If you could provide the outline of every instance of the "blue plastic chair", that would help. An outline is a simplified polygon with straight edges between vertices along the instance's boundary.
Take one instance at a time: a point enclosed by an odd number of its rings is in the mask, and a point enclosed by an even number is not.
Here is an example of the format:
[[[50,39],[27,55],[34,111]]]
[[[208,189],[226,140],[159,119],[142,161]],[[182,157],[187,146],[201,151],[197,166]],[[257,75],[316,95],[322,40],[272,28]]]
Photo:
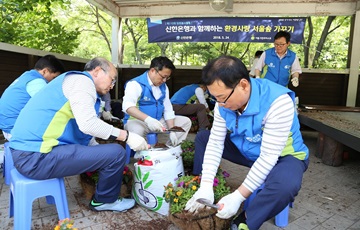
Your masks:
[[[14,167],[14,165],[10,149],[9,144],[9,142],[5,142],[4,147],[4,165],[3,174],[4,180],[6,185],[10,185],[10,180],[11,176],[10,173],[11,171]]]
[[[5,154],[4,154],[6,161],[4,165],[5,175],[5,181],[10,187],[9,212],[9,216],[10,218],[14,216],[14,230],[18,230],[31,229],[32,217],[32,204],[35,199],[46,196],[47,204],[56,204],[59,220],[71,217],[68,209],[68,205],[64,180],[63,178],[57,178],[42,180],[36,180],[28,178],[18,172],[14,165],[8,141],[4,144],[5,150]]]
[[[282,211],[275,216],[275,225],[282,228],[287,226],[288,225],[289,211],[289,207],[293,207],[293,203],[291,202],[290,204],[285,207]],[[246,210],[249,205],[255,197],[259,191],[260,192],[264,187],[264,184],[263,184],[251,194],[250,197],[247,198],[244,203],[244,210]]]
[[[157,133],[148,133],[146,137],[147,137],[147,140],[148,144],[153,145],[157,143],[158,142]],[[135,155],[135,151],[133,150],[126,144],[126,164],[129,164],[130,162],[130,157],[131,157]]]

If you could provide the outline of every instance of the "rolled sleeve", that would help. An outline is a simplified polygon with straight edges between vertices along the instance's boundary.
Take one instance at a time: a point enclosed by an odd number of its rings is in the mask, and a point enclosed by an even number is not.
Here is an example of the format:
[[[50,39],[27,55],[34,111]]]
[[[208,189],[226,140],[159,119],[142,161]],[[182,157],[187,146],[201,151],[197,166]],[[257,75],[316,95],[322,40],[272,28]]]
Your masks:
[[[126,86],[122,104],[122,108],[124,113],[126,113],[127,109],[131,107],[136,107],[137,103],[138,100],[141,95],[142,89],[139,83],[135,81],[131,81],[127,83],[127,86]]]
[[[291,75],[297,72],[300,74],[302,73],[302,71],[299,60],[298,56],[296,55],[295,59],[291,67]]]
[[[166,95],[164,101],[164,119],[167,120],[173,119],[175,118],[175,114],[173,110],[173,107],[170,100],[169,95],[169,90],[167,86],[166,87]]]

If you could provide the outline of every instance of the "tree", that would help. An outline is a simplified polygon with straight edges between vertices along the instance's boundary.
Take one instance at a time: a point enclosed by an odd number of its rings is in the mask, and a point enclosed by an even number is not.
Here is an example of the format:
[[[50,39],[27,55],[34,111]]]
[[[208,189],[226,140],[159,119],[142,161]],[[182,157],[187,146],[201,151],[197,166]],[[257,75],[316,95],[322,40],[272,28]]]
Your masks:
[[[329,16],[327,17],[308,17],[307,20],[308,25],[305,32],[304,45],[303,51],[304,61],[304,67],[307,68],[311,67],[314,68],[321,68],[342,69],[346,68],[347,51],[349,46],[350,17],[346,16]],[[332,26],[333,22],[336,25]]]
[[[99,56],[109,59],[111,58],[111,16],[110,16],[84,0],[70,0],[71,2],[70,6],[66,9],[59,7],[54,7],[53,10],[64,27],[71,31],[73,30],[77,30],[81,33],[76,40],[79,44],[77,48],[73,51],[72,55],[84,58],[92,59],[93,58]]]
[[[59,22],[55,17],[51,9],[52,4],[56,4],[60,7],[66,7],[70,3],[66,0],[56,0],[52,1],[42,0],[0,0],[0,7],[1,14],[0,23],[0,41],[21,46],[59,53],[69,54],[78,46],[76,39],[79,34],[78,30],[66,31],[64,27]]]
[[[140,56],[139,43],[142,38],[143,38],[144,34],[143,32],[146,27],[146,23],[145,20],[134,19],[130,19],[126,18],[124,22],[125,22],[126,28],[125,28],[128,33],[125,32],[124,34],[128,34],[130,36],[134,46],[135,54],[135,60],[139,61],[138,62],[138,64],[143,64],[141,54]]]

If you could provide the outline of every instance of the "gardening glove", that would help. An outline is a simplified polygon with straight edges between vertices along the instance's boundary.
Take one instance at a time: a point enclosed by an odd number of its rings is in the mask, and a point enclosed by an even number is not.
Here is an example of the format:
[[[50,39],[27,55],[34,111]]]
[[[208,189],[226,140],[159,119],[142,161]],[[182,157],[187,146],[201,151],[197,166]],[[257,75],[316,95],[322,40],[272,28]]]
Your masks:
[[[103,119],[109,121],[113,120],[112,119],[112,115],[110,111],[103,111],[102,114]]]
[[[222,206],[222,210],[218,210],[218,213],[215,215],[218,217],[223,219],[227,219],[235,215],[238,211],[242,202],[245,201],[246,198],[242,196],[240,192],[237,190],[234,191],[234,192],[220,199],[221,200],[217,203]]]
[[[170,132],[169,136],[172,146],[177,146],[179,143],[178,139],[175,133],[176,132]]]
[[[298,87],[299,85],[299,81],[298,77],[293,77],[291,80],[292,84],[294,87]]]
[[[135,133],[131,132],[129,132],[128,137],[126,142],[129,146],[129,147],[135,151],[145,150],[148,149],[148,145],[145,139],[139,135]]]
[[[199,189],[198,189],[192,197],[187,203],[184,209],[190,212],[196,212],[197,210],[205,207],[205,205],[198,203],[196,200],[200,198],[204,198],[208,200],[212,203],[214,202],[214,198],[213,183],[207,182],[202,182]]]
[[[143,121],[147,124],[147,125],[150,130],[155,132],[158,131],[156,132],[161,132],[165,131],[162,129],[164,128],[160,121],[149,116]]]

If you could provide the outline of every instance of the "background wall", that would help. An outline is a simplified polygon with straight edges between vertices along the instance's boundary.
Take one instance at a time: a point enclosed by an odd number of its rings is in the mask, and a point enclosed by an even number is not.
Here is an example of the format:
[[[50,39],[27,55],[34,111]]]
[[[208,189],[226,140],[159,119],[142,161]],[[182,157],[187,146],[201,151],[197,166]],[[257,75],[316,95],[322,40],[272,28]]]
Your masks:
[[[323,72],[307,70],[300,75],[300,86],[294,89],[290,84],[289,88],[295,91],[300,100],[300,104],[346,106],[346,99],[348,80],[349,75],[346,73],[337,73],[329,71]],[[3,91],[19,76],[24,72],[33,68],[38,59],[48,53],[42,52],[36,53],[28,51],[29,53],[0,50],[0,95],[2,95]],[[186,68],[178,67],[167,82],[171,95],[185,85],[199,82],[201,77],[201,68],[197,67],[191,68]],[[122,67],[118,68],[119,72],[119,80],[117,85],[118,89],[118,99],[122,98],[124,90],[124,84],[129,80],[141,74],[146,71],[149,67],[137,67],[132,66],[128,67]],[[70,56],[54,54],[64,63],[66,70],[83,70],[85,64],[88,60],[77,58],[68,58]],[[360,106],[360,90],[358,85],[356,106]],[[116,98],[115,89],[111,90],[112,98]]]

